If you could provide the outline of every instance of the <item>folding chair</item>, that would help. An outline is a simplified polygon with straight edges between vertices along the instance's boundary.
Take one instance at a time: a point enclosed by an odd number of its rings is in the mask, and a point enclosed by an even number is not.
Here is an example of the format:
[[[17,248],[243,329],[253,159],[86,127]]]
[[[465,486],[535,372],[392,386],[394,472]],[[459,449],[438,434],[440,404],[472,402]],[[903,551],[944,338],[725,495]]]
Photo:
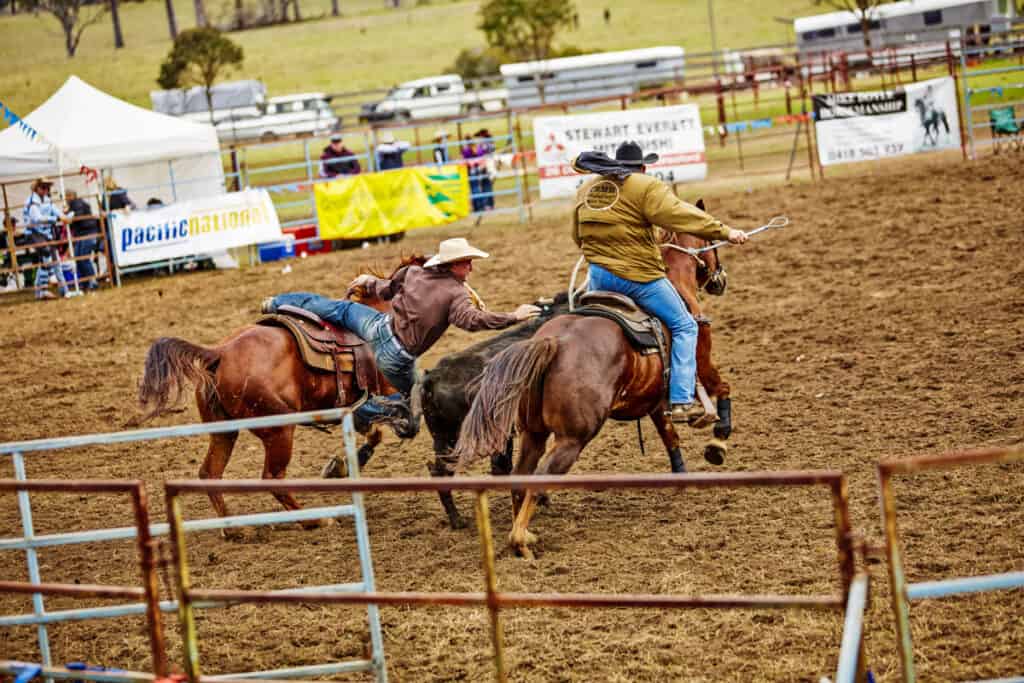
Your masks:
[[[1021,126],[1016,117],[1013,105],[989,111],[989,123],[993,141],[994,153],[998,154],[1001,146],[1005,145],[1007,149],[1015,149],[1019,151],[1024,149],[1024,141],[1022,135]]]

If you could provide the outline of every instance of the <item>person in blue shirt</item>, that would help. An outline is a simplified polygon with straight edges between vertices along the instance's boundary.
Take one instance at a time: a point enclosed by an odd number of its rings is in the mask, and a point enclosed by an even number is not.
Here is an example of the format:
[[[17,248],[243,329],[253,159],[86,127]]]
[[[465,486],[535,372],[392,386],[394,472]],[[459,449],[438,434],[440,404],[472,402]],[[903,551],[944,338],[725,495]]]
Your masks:
[[[69,223],[70,219],[66,216],[52,203],[49,195],[53,182],[43,176],[32,182],[30,195],[25,204],[23,215],[26,233],[33,244],[51,242],[60,238],[60,225]],[[67,284],[59,260],[56,247],[47,245],[36,248],[40,259],[40,265],[36,272],[35,287],[37,299],[54,299],[54,295],[47,290],[52,273],[56,278],[61,296],[67,296],[68,292]]]

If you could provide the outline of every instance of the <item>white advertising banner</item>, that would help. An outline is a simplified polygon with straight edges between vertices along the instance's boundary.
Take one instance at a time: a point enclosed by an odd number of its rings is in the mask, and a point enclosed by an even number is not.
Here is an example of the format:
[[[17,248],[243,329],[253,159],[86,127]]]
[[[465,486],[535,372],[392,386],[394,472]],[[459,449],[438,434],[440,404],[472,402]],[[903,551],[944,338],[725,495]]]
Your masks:
[[[813,95],[820,163],[826,165],[863,161],[959,147],[961,143],[955,85],[952,76],[910,84],[891,90]]]
[[[613,158],[617,146],[626,141],[636,141],[645,153],[653,152],[659,155],[659,161],[648,167],[648,173],[668,182],[700,180],[707,176],[707,165],[699,109],[695,104],[646,109],[535,118],[533,123],[534,139],[541,199],[574,196],[576,188],[588,177],[573,170],[570,161],[583,151],[603,151]]]
[[[283,239],[275,208],[266,190],[246,190],[146,210],[142,209],[126,212],[113,212],[111,223],[111,236],[117,265],[126,266],[180,257],[220,252],[230,248]]]

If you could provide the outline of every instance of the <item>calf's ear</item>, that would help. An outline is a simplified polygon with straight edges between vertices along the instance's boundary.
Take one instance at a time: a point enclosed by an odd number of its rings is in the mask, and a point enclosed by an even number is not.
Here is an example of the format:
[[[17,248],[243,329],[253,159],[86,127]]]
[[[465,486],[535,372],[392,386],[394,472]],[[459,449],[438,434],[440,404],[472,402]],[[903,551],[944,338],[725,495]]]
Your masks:
[[[702,198],[698,198],[695,204],[696,207],[702,210],[706,210],[706,208],[704,202]]]

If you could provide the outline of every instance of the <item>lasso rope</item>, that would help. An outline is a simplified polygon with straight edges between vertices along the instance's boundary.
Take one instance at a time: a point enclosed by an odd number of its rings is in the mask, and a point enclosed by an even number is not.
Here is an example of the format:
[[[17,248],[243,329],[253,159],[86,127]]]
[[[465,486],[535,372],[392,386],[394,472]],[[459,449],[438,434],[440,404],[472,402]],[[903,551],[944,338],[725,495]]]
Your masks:
[[[574,310],[574,304],[577,293],[584,291],[589,281],[589,274],[577,290],[575,284],[579,269],[585,261],[585,257],[581,255],[573,269],[570,280],[568,295],[568,304],[570,312]],[[719,247],[733,245],[727,240],[722,240],[700,248],[687,248],[668,242],[660,246],[670,248],[690,255],[699,260],[700,254],[713,250]],[[780,228],[790,224],[787,216],[775,216],[768,223],[746,233],[748,237],[773,228]]]
[[[722,246],[729,246],[733,244],[727,240],[722,240],[700,248],[690,248],[684,247],[671,243],[664,243],[660,246],[669,248],[686,253],[696,258],[701,254],[715,249]],[[746,233],[749,237],[769,229],[784,227],[789,224],[789,219],[785,216],[775,216],[768,223]]]

